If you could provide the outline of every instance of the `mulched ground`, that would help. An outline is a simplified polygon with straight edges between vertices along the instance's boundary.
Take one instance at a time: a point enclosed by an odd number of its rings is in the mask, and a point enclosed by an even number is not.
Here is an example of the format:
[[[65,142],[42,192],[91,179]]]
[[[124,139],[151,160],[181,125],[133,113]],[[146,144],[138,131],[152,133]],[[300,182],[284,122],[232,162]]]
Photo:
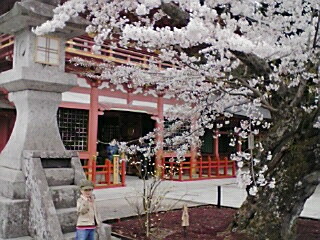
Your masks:
[[[154,236],[148,239],[144,236],[141,224],[137,218],[133,218],[125,219],[112,223],[112,231],[121,235],[129,237],[123,239],[150,240],[182,240],[186,239],[191,240],[221,240],[225,239],[232,240],[251,240],[244,235],[240,234],[228,234],[227,236],[222,234],[224,232],[231,221],[236,210],[231,208],[218,208],[214,206],[203,206],[197,207],[189,208],[189,215],[190,225],[185,233],[181,225],[181,220],[182,210],[176,210],[158,214],[153,216],[154,221],[156,221],[157,225]],[[320,220],[300,219],[298,221],[298,235],[297,240],[320,240]]]

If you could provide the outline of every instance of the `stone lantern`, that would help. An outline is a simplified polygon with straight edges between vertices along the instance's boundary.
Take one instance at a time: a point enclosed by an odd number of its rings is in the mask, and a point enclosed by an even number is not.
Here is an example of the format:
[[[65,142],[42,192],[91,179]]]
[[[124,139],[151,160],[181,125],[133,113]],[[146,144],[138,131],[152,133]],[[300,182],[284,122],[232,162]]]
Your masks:
[[[52,17],[54,8],[59,4],[60,0],[23,0],[16,3],[10,11],[0,16],[0,32],[15,36],[13,59],[13,69],[7,71],[0,74],[0,86],[8,90],[10,99],[15,105],[17,113],[16,123],[10,138],[0,157],[0,239],[11,239],[21,237],[28,239],[54,240],[73,239],[75,228],[76,213],[74,208],[78,189],[76,185],[85,177],[77,153],[66,151],[59,134],[56,117],[57,110],[62,98],[62,93],[77,85],[76,76],[65,72],[65,43],[67,39],[83,34],[86,21],[80,18],[70,20],[65,28],[45,36],[37,36],[32,32],[32,28],[41,24]]]
[[[65,64],[65,56],[64,52],[66,40],[83,32],[84,24],[70,23],[67,28],[47,36],[37,36],[30,30],[34,26],[38,26],[51,16],[54,6],[43,3],[48,1],[27,0],[15,4],[12,10],[0,17],[0,30],[2,33],[13,34],[15,38],[13,61],[13,69],[0,74],[0,86],[9,90],[9,99],[15,104],[17,112],[17,117],[16,124],[11,137],[7,145],[0,156],[0,166],[4,166],[9,168],[21,170],[21,155],[24,150],[35,150],[61,152],[65,151],[64,147],[59,134],[55,116],[59,105],[61,101],[61,93],[66,91],[76,85],[76,76],[64,72]],[[50,1],[55,3],[58,1]]]

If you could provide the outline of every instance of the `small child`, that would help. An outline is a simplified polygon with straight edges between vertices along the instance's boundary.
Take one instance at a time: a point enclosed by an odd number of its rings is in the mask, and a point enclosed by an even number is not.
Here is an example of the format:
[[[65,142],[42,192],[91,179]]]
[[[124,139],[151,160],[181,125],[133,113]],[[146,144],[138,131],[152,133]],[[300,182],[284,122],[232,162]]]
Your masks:
[[[98,217],[95,200],[94,196],[92,192],[95,185],[90,181],[86,179],[82,179],[80,182],[80,187],[81,195],[77,202],[77,210],[78,216],[76,228],[77,228],[76,235],[76,240],[95,240],[95,229],[100,225],[100,221]]]

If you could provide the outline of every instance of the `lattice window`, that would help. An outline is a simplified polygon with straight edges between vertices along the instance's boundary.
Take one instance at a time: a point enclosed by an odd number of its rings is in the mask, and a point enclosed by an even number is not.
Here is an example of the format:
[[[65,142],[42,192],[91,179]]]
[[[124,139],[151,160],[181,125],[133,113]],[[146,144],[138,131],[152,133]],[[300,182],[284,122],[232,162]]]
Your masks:
[[[87,151],[88,127],[88,122],[89,114],[88,110],[72,109],[64,108],[60,108],[57,115],[58,125],[61,137],[62,140],[67,150]]]
[[[37,43],[36,50],[35,61],[40,63],[52,65],[58,65],[59,63],[59,50],[60,52],[59,46],[60,42],[59,39],[52,38],[50,37],[41,36],[37,37]]]

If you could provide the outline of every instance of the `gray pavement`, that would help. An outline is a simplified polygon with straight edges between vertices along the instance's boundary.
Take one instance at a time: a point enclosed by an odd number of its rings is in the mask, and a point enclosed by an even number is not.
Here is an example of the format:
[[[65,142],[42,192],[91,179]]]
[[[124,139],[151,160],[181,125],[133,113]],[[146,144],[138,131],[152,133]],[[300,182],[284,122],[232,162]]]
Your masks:
[[[192,206],[212,204],[217,204],[217,186],[221,185],[221,205],[225,206],[239,208],[246,197],[246,193],[245,190],[238,187],[234,178],[228,179],[218,179],[182,182],[168,181],[163,181],[160,186],[159,191],[161,192],[168,191],[165,200],[162,204],[160,210],[164,210],[176,208],[180,208],[185,204]],[[136,209],[140,202],[143,183],[143,181],[137,177],[131,176],[127,176],[126,180],[127,186],[118,188],[100,189],[94,191],[97,200],[97,204],[103,220],[117,219],[137,215]],[[314,194],[308,199],[300,216],[317,219],[320,219],[320,187],[319,185]],[[148,180],[147,182],[151,182],[153,180]]]

